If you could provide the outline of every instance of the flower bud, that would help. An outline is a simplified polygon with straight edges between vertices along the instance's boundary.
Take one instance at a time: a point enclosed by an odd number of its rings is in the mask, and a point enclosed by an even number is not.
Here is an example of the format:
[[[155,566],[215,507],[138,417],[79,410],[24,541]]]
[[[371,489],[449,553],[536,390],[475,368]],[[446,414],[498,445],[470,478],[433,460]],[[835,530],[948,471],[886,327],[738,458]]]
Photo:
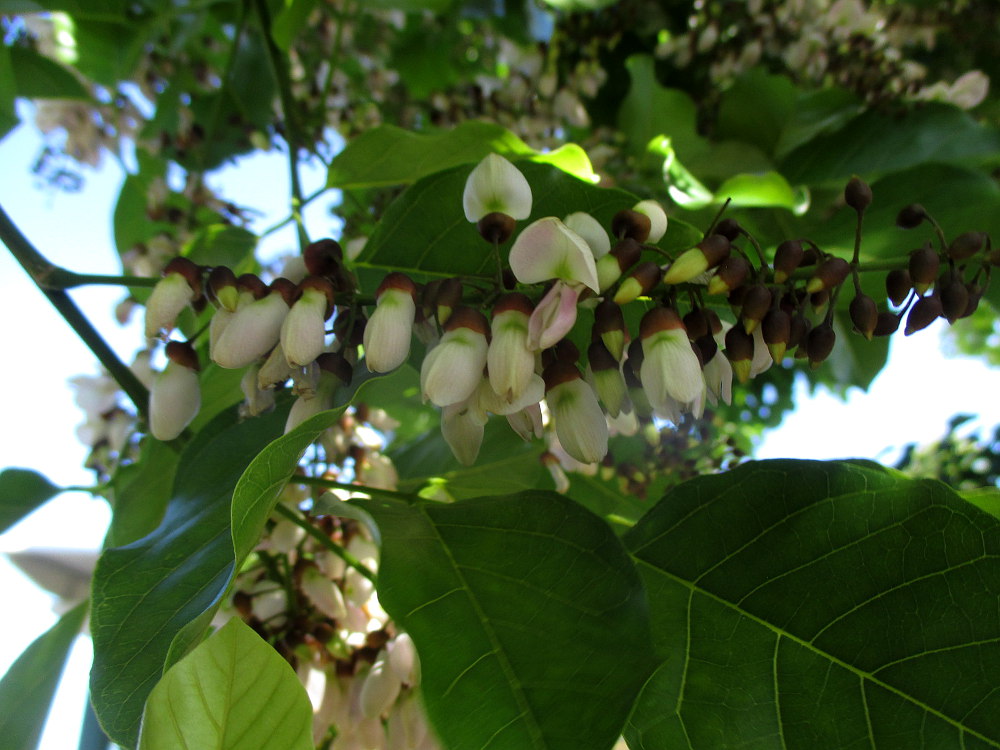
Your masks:
[[[608,429],[606,420],[593,389],[582,379],[575,365],[559,361],[547,367],[543,374],[546,390],[546,398],[559,442],[570,456],[583,463],[598,463],[607,454],[608,440]]]
[[[897,332],[899,325],[901,316],[887,311],[883,311],[878,313],[876,325],[873,331],[873,336],[887,336]]]
[[[387,712],[395,702],[400,692],[401,684],[399,679],[390,667],[383,652],[364,678],[364,682],[361,689],[359,702],[362,715],[370,719],[377,719]],[[384,742],[374,746],[382,747]]]
[[[230,313],[235,312],[239,303],[239,291],[235,275],[232,270],[225,266],[217,266],[212,269],[208,277],[207,285],[210,298],[220,308]]]
[[[496,154],[488,154],[469,174],[463,192],[463,208],[468,221],[477,222],[488,214],[496,212],[505,214],[517,220],[526,219],[531,213],[532,198],[530,186],[524,176],[510,161]]]
[[[846,186],[844,195],[846,204],[855,210],[857,213],[862,214],[872,202],[872,192],[868,184],[856,176],[853,176]]]
[[[772,295],[769,289],[763,284],[757,284],[748,288],[744,296],[741,309],[740,318],[747,333],[752,333],[759,324],[770,308],[772,303]]]
[[[166,345],[167,364],[164,370],[157,375],[150,391],[149,412],[150,432],[157,440],[168,441],[178,437],[197,415],[200,408],[201,398],[197,371],[199,366],[196,354],[192,345],[172,340]]]
[[[637,265],[630,275],[622,281],[613,298],[614,304],[623,305],[633,301],[640,296],[648,294],[660,280],[661,269],[655,262],[645,261]]]
[[[966,232],[955,239],[950,245],[948,249],[948,254],[950,258],[957,261],[966,260],[982,250],[987,238],[986,234],[982,232]]]
[[[343,250],[338,242],[328,237],[311,243],[305,249],[303,255],[304,264],[309,274],[317,276],[333,276],[341,266],[343,261]]]
[[[936,295],[923,296],[915,302],[907,315],[904,335],[908,336],[927,327],[943,314],[941,299]]]
[[[530,301],[524,294],[510,293],[501,298],[494,307],[491,328],[492,335],[487,354],[487,365],[490,385],[493,391],[509,402],[517,399],[527,386],[535,371],[535,356],[529,348],[529,321],[533,309]]]
[[[828,258],[819,264],[806,286],[806,292],[813,293],[830,290],[843,282],[850,272],[850,264],[842,258],[834,256]]]
[[[710,333],[709,321],[705,313],[703,308],[694,307],[682,319],[685,328],[689,339],[693,341],[706,336]]]
[[[619,279],[622,275],[639,261],[641,254],[641,248],[638,242],[630,238],[624,238],[617,243],[608,255],[603,256],[597,261],[596,266],[599,284],[599,291],[603,293]]]
[[[720,234],[714,234],[700,241],[695,247],[684,252],[668,267],[663,279],[664,284],[679,284],[687,281],[722,263],[729,255],[731,251],[730,241]]]
[[[735,241],[741,234],[743,230],[738,221],[734,218],[725,218],[718,222],[714,231],[715,233],[723,236],[731,242]]]
[[[489,243],[497,245],[506,243],[512,235],[516,227],[515,219],[507,214],[499,212],[490,212],[476,222],[477,231]]]
[[[858,293],[852,300],[849,307],[849,314],[855,329],[867,339],[871,340],[878,318],[877,306],[873,299],[862,293]]]
[[[170,261],[164,269],[163,276],[156,284],[146,304],[145,319],[145,334],[147,338],[155,338],[161,335],[165,336],[174,328],[177,317],[183,309],[194,302],[201,294],[200,268],[187,258],[177,257]]]
[[[926,211],[922,205],[918,204],[912,204],[903,208],[898,214],[896,220],[897,226],[904,229],[912,229],[917,227],[927,216]]]
[[[424,398],[441,407],[464,401],[472,395],[480,381],[487,362],[488,345],[487,338],[489,326],[484,316],[477,311],[467,307],[458,307],[449,320],[440,342],[426,355],[421,368],[421,391]]]
[[[926,245],[910,253],[908,269],[910,277],[913,283],[913,287],[921,296],[934,282],[940,268],[940,259],[937,253],[930,245]]]
[[[463,291],[462,284],[458,278],[453,277],[442,280],[436,290],[433,300],[435,311],[435,315],[439,325],[444,326],[455,307],[461,304]]]
[[[627,333],[622,309],[612,300],[606,298],[594,309],[595,322],[591,338],[599,338],[608,350],[617,361],[621,361],[624,351]]]
[[[892,269],[886,276],[885,284],[888,297],[894,306],[898,307],[905,301],[913,287],[912,281],[908,269]]]
[[[668,226],[668,218],[664,210],[660,204],[653,200],[644,200],[634,205],[632,210],[649,218],[650,222],[650,228],[645,242],[654,243],[658,242],[665,234]]]
[[[645,243],[650,234],[652,225],[650,217],[635,210],[624,209],[615,214],[612,220],[612,234],[619,239],[629,238],[634,240],[638,243]]]
[[[618,362],[607,349],[601,341],[593,341],[588,349],[589,379],[600,400],[605,406],[609,415],[616,418],[626,404],[627,388]]]
[[[725,353],[731,364],[733,371],[740,383],[745,383],[749,380],[754,354],[754,338],[741,326],[735,325],[726,332],[725,339]]]
[[[827,321],[814,326],[809,333],[806,346],[809,363],[811,368],[816,369],[829,356],[833,349],[836,339],[836,335],[832,326]]]
[[[732,255],[719,265],[715,273],[709,281],[707,289],[708,294],[728,294],[742,285],[750,275],[750,266],[746,259],[739,255]]]
[[[761,326],[762,336],[773,361],[780,363],[783,358],[791,336],[791,316],[784,310],[777,308],[768,310],[762,321]]]
[[[287,279],[279,278],[271,284],[269,293],[264,297],[239,308],[220,335],[212,353],[213,360],[222,367],[233,369],[241,368],[264,356],[279,342],[282,325],[289,311],[294,287]]]
[[[399,272],[392,272],[386,276],[376,292],[377,307],[367,322],[363,335],[363,343],[365,354],[365,363],[370,372],[388,372],[400,366],[408,358],[412,332],[416,311],[416,286],[411,279]]]
[[[969,300],[969,295],[965,284],[960,276],[956,274],[946,274],[947,278],[940,279],[936,289],[941,301],[942,315],[952,324],[965,314]]]
[[[334,292],[332,284],[326,278],[315,276],[308,276],[299,286],[300,295],[285,317],[280,330],[280,342],[289,366],[294,367],[303,367],[314,361],[325,348],[325,321],[331,316],[333,309]]]
[[[774,269],[773,278],[774,282],[780,284],[787,280],[802,262],[804,254],[803,248],[800,242],[796,240],[786,240],[778,245],[775,252],[773,265]]]

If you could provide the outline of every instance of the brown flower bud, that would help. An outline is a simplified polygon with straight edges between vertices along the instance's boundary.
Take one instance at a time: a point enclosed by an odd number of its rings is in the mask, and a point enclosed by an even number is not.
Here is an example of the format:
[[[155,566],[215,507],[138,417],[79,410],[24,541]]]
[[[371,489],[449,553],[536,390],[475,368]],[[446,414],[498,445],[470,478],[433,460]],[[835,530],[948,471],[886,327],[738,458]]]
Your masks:
[[[951,259],[959,261],[967,259],[980,251],[983,247],[986,240],[986,234],[981,232],[967,232],[954,239],[948,249],[948,254]]]
[[[908,269],[893,269],[886,276],[885,284],[888,297],[894,306],[899,306],[905,301],[913,287],[911,278]]]
[[[458,278],[452,278],[441,280],[434,293],[433,300],[434,313],[440,325],[444,326],[455,307],[461,304],[463,291],[462,284]]]
[[[237,286],[240,291],[246,291],[252,294],[255,299],[261,299],[267,295],[268,291],[267,285],[257,276],[253,274],[247,273],[237,278]]]
[[[632,301],[640,296],[648,294],[660,281],[661,273],[660,267],[652,261],[644,261],[637,266],[627,278],[622,281],[613,299],[616,304],[621,305]]]
[[[773,263],[774,271],[773,278],[776,283],[783,283],[799,266],[802,262],[804,254],[803,248],[800,242],[796,240],[786,240],[778,245],[776,249]]]
[[[912,204],[903,208],[898,214],[896,220],[897,226],[904,229],[909,229],[916,228],[927,216],[926,211],[922,205],[918,204]]]
[[[740,316],[747,334],[752,333],[771,307],[772,301],[771,291],[761,283],[748,288],[743,298]]]
[[[859,213],[863,213],[872,201],[872,192],[870,187],[862,180],[856,176],[853,176],[845,188],[845,203]]]
[[[691,340],[695,340],[710,333],[709,328],[709,321],[702,308],[692,308],[683,318],[684,325]]]
[[[332,373],[336,377],[345,385],[351,382],[353,375],[353,367],[341,353],[337,352],[325,352],[316,357],[316,362],[321,370]]]
[[[235,311],[239,295],[236,277],[232,270],[225,266],[215,266],[209,274],[207,282],[207,290],[209,297],[214,304],[230,312]]]
[[[791,336],[791,315],[779,308],[769,310],[763,319],[761,326],[762,335],[774,362],[780,362],[783,358]]]
[[[832,326],[828,322],[823,322],[812,328],[808,336],[806,346],[809,363],[811,368],[815,369],[829,356],[833,349],[836,339],[836,335]]]
[[[754,351],[754,344],[753,337],[749,334],[738,324],[728,330],[725,337],[725,353],[731,364],[739,382],[744,383],[749,380]]]
[[[715,339],[711,334],[707,334],[695,339],[693,343],[702,365],[711,361],[714,357],[718,350],[718,345]]]
[[[947,278],[942,278],[939,282],[936,290],[941,301],[942,313],[949,323],[953,323],[964,315],[969,301],[969,295],[966,286],[961,277],[956,274],[947,274]]]
[[[484,215],[477,223],[477,229],[482,237],[488,242],[495,244],[503,244],[510,238],[516,226],[516,222],[514,218],[504,213],[495,212]]]
[[[908,336],[927,327],[935,320],[942,315],[942,306],[940,298],[934,295],[930,295],[919,298],[908,313],[904,330],[904,335]]]
[[[860,292],[852,300],[849,307],[849,314],[856,330],[863,335],[866,339],[871,340],[878,320],[878,312],[876,303],[872,298]]]
[[[707,292],[711,294],[728,294],[746,281],[750,273],[750,265],[741,255],[732,255],[720,264],[716,272],[709,281]]]
[[[803,313],[799,312],[791,316],[789,338],[787,348],[792,348],[797,347],[807,340],[808,335],[811,329],[811,322],[807,319]]]
[[[873,331],[873,336],[886,336],[895,333],[898,329],[901,316],[887,311],[883,311],[878,313],[876,325]]]
[[[968,283],[966,286],[968,297],[966,308],[960,316],[962,318],[970,316],[975,312],[985,291],[984,287],[978,284]]]
[[[623,209],[612,218],[612,235],[620,239],[629,237],[639,243],[645,242],[649,236],[651,228],[651,219],[646,215],[630,209]]]
[[[940,258],[931,245],[927,244],[921,248],[912,251],[909,258],[908,270],[915,290],[922,295],[934,282],[940,267]]]
[[[595,322],[592,332],[592,338],[601,340],[615,358],[621,360],[624,350],[626,338],[626,331],[624,317],[621,308],[610,299],[605,298],[595,309]]]
[[[725,218],[718,222],[714,230],[715,234],[721,235],[731,242],[741,235],[742,228],[737,220],[733,218]]]
[[[190,343],[173,340],[166,343],[165,352],[168,359],[191,370],[200,371],[200,365],[197,354],[194,348]]]
[[[164,268],[161,274],[165,277],[170,274],[175,273],[181,275],[188,284],[196,296],[202,295],[202,267],[196,264],[188,258],[182,256],[178,256],[169,261]]]
[[[303,261],[310,274],[321,276],[332,275],[341,264],[343,259],[343,252],[339,243],[332,239],[326,238],[310,243],[305,249],[303,255]]]
[[[811,293],[832,289],[844,281],[850,272],[850,264],[842,258],[834,256],[827,259],[820,263],[813,275],[807,283],[806,290]]]

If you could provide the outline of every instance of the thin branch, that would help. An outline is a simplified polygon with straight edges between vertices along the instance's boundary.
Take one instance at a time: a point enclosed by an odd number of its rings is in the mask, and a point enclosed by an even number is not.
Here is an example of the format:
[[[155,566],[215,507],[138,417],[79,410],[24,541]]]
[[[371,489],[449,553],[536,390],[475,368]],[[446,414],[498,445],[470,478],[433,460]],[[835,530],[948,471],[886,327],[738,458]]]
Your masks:
[[[343,559],[345,563],[374,583],[377,579],[374,573],[358,559],[323,533],[304,518],[280,503],[275,508],[278,513],[298,526],[332,552]],[[296,481],[303,479],[296,476]]]
[[[50,287],[50,281],[54,273],[62,270],[50,262],[35,248],[14,223],[4,209],[0,205],[0,238],[40,290],[97,358],[130,399],[141,416],[146,417],[149,395],[147,389],[120,359],[63,289]]]

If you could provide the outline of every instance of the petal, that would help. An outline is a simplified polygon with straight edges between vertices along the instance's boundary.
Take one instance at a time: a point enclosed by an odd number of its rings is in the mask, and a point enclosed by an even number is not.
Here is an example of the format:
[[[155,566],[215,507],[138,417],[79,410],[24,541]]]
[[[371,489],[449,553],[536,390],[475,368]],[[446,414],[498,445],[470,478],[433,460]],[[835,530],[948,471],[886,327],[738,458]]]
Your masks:
[[[150,393],[149,413],[150,417],[150,431],[157,440],[167,441],[178,437],[196,416],[200,408],[200,392],[198,376],[195,371],[169,360],[166,368],[156,378]]]
[[[633,207],[634,211],[646,215],[650,220],[651,225],[647,242],[652,243],[658,242],[666,232],[668,224],[668,219],[664,210],[660,204],[653,200],[642,200]]]
[[[465,466],[471,466],[478,456],[484,433],[484,423],[477,417],[475,409],[466,401],[448,405],[443,408],[441,419],[441,425],[442,435],[458,461]]]
[[[596,260],[610,252],[611,244],[607,233],[599,221],[589,214],[582,212],[576,212],[565,217],[564,222],[567,227],[584,239]]]
[[[657,332],[642,340],[644,359],[640,371],[640,380],[654,409],[664,416],[677,413],[674,403],[678,404],[682,409],[696,402],[701,395],[704,383],[699,362],[682,329]]]
[[[517,310],[511,310],[495,315],[491,324],[492,338],[489,345],[487,363],[490,386],[500,397],[509,402],[517,400],[524,390],[535,371],[535,356],[528,347],[528,330],[529,316]]]
[[[504,213],[515,219],[525,219],[530,215],[532,199],[530,186],[522,174],[510,161],[496,154],[489,154],[472,171],[467,179],[463,194],[463,206],[466,217],[471,222],[477,222],[488,214],[495,212]]]
[[[601,461],[607,453],[608,445],[608,429],[606,420],[593,389],[580,378],[556,385],[550,389],[546,399],[550,407],[558,439],[562,446],[570,456],[579,461],[590,464]]]
[[[279,293],[273,293],[238,310],[222,332],[212,353],[214,361],[222,367],[232,369],[244,367],[268,353],[279,341],[282,324],[290,309]]]
[[[572,328],[576,321],[579,290],[558,280],[534,310],[529,320],[529,345],[533,350],[546,349],[558,343]]]
[[[163,332],[168,333],[173,329],[177,317],[184,308],[197,296],[184,276],[178,273],[170,273],[157,282],[146,304],[145,317],[145,334],[147,338],[155,338]]]
[[[408,358],[415,315],[415,304],[412,296],[408,291],[390,288],[383,291],[379,297],[377,306],[367,323],[364,331],[363,342],[366,365],[371,372],[388,372],[400,366]]]
[[[288,364],[293,367],[302,367],[312,362],[323,352],[325,344],[325,316],[327,304],[326,296],[317,290],[307,289],[302,296],[290,309],[282,324],[280,335],[280,341]]]
[[[467,328],[461,327],[445,333],[437,346],[426,355],[421,370],[421,390],[424,398],[441,407],[464,401],[470,397],[479,385],[486,363],[488,346],[484,335]]]
[[[509,260],[512,271],[520,282],[527,284],[543,282],[552,279],[559,279],[583,284],[598,292],[598,282],[594,256],[585,240],[556,217],[547,217],[533,222],[519,234],[510,251]]]

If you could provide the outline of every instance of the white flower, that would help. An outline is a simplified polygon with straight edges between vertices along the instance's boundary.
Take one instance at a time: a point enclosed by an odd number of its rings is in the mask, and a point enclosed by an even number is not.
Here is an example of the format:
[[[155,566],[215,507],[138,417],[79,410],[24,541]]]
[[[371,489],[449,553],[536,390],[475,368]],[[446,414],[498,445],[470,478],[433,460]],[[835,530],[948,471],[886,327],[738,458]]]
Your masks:
[[[535,371],[535,356],[529,348],[529,321],[532,310],[530,302],[524,295],[514,293],[501,298],[494,307],[491,325],[492,337],[488,347],[487,362],[490,384],[494,392],[509,402],[516,400],[524,390]]]
[[[486,417],[473,402],[476,398],[474,393],[470,398],[457,403],[449,404],[442,409],[441,426],[442,435],[451,449],[454,456],[462,465],[470,466],[475,463],[483,440]]]
[[[310,601],[322,614],[335,620],[340,620],[346,617],[346,608],[342,593],[335,583],[314,566],[309,566],[303,572],[301,582],[301,590]]]
[[[288,281],[279,279],[274,282],[270,291],[264,298],[256,300],[237,310],[220,335],[212,352],[212,359],[223,368],[235,369],[244,367],[270,352],[279,341],[282,324],[289,311],[288,299],[294,289]]]
[[[201,398],[197,370],[197,359],[191,346],[172,340],[167,347],[168,363],[164,370],[155,379],[150,394],[149,410],[150,432],[158,440],[167,441],[178,437],[196,416],[200,408]]]
[[[421,391],[424,399],[442,407],[464,401],[474,392],[480,381],[487,361],[488,346],[486,336],[488,326],[484,316],[477,311],[464,307],[459,307],[452,313],[440,342],[426,355],[421,368]]]
[[[318,277],[311,277],[300,286],[302,293],[299,299],[294,303],[283,321],[280,332],[280,341],[288,363],[291,367],[302,367],[314,361],[324,349],[325,341],[325,322],[332,311],[333,288],[330,282]]]
[[[397,271],[386,276],[376,293],[377,305],[365,327],[363,338],[366,365],[371,372],[388,372],[400,366],[408,357],[416,309],[415,304],[416,285],[407,277]]]
[[[503,213],[515,219],[525,219],[530,215],[532,202],[531,190],[527,181],[518,169],[506,159],[496,154],[489,154],[472,171],[467,179],[463,194],[463,206],[466,217],[470,222],[477,222],[489,213]]]
[[[581,377],[575,366],[565,362],[558,361],[545,369],[546,398],[559,442],[569,455],[580,462],[589,464],[601,461],[607,453],[609,433],[606,420],[593,390]]]
[[[667,229],[668,223],[668,219],[664,210],[660,204],[653,200],[643,200],[633,206],[633,210],[646,216],[650,219],[650,231],[646,241],[650,243],[655,243],[663,237]]]
[[[641,323],[643,361],[640,370],[640,381],[653,409],[662,416],[676,422],[681,410],[698,410],[705,386],[699,361],[691,346],[682,322],[674,310],[667,308],[655,308],[646,313]]]
[[[168,334],[174,327],[180,312],[200,295],[199,271],[196,265],[185,258],[176,258],[166,267],[164,277],[157,282],[146,304],[145,317],[145,334],[148,339]]]
[[[532,284],[557,279],[584,285],[597,292],[599,288],[594,255],[586,241],[556,217],[545,217],[532,223],[519,234],[510,251],[509,262],[515,276],[521,283]]]

